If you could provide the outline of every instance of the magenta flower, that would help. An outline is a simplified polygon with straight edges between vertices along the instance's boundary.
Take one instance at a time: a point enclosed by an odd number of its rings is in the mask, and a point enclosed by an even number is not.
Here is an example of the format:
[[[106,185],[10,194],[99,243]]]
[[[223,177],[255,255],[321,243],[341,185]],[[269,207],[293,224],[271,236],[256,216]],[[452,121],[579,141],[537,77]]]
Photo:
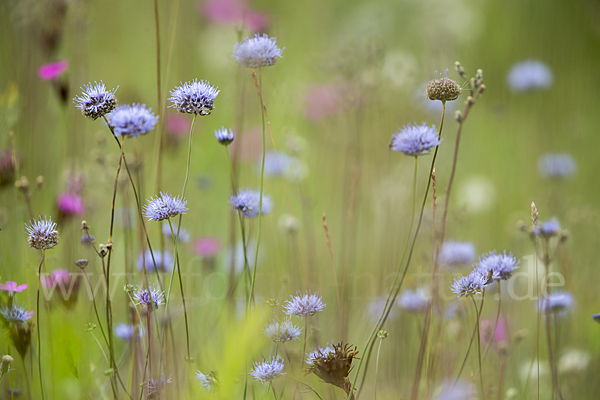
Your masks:
[[[71,215],[75,214],[78,215],[82,215],[84,210],[83,199],[77,194],[68,193],[64,193],[59,195],[57,201],[60,212],[67,215]]]
[[[10,296],[11,296],[15,293],[21,292],[26,289],[28,288],[27,284],[17,285],[16,282],[11,281],[7,281],[4,285],[0,283],[0,290],[3,290],[8,291]]]
[[[185,137],[189,134],[190,124],[190,120],[184,116],[180,114],[171,114],[166,116],[166,120],[167,132],[174,137],[178,138]]]
[[[264,13],[260,13],[249,9],[246,0],[208,0],[201,9],[201,11],[205,18],[214,22],[238,26],[243,25],[252,31],[261,31],[267,28],[269,22],[268,18]]]
[[[216,255],[221,249],[221,242],[218,238],[212,237],[205,237],[198,239],[195,243],[195,250],[197,254],[203,257],[212,257]]]
[[[55,63],[51,63],[43,65],[39,68],[38,73],[39,77],[43,80],[53,80],[59,77],[63,73],[67,70],[68,66],[68,60],[62,60]]]
[[[42,278],[41,282],[44,287],[52,287],[58,284],[62,283],[64,284],[70,282],[70,272],[66,269],[56,269],[51,272],[49,276]]]

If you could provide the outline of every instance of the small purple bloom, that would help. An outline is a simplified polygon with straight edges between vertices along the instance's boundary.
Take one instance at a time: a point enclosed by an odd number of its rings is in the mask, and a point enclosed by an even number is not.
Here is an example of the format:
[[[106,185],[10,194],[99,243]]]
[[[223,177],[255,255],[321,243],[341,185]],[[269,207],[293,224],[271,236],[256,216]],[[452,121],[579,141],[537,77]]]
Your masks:
[[[146,133],[154,128],[159,118],[153,114],[151,109],[147,109],[145,105],[135,104],[130,105],[123,105],[118,107],[110,114],[109,125],[113,130],[116,137],[125,135],[130,138],[134,138],[138,136]]]
[[[8,306],[4,306],[0,308],[0,314],[4,317],[7,322],[23,323],[28,321],[33,315],[35,311],[27,311],[26,306],[21,306],[15,301],[10,308]]]
[[[237,195],[230,195],[230,203],[233,208],[241,212],[244,217],[249,218],[254,218],[258,216],[262,210],[263,215],[272,211],[273,205],[270,197],[266,195],[263,195],[262,200],[262,208],[261,210],[260,198],[260,192],[247,189],[244,189],[239,191]]]
[[[203,257],[212,257],[216,255],[220,251],[222,247],[221,241],[217,238],[213,237],[204,237],[196,240],[194,248],[197,254]]]
[[[26,225],[26,230],[29,234],[28,239],[29,246],[36,249],[46,250],[55,247],[59,241],[59,235],[56,229],[56,223],[52,222],[51,218],[44,217],[44,219],[40,216],[38,221],[34,220],[30,221],[30,225]]]
[[[555,291],[548,296],[539,300],[539,306],[545,313],[550,314],[564,315],[569,309],[573,307],[574,303],[573,297],[570,293],[561,291]]]
[[[490,283],[490,279],[486,275],[482,275],[478,269],[473,269],[469,275],[460,277],[458,280],[454,277],[454,282],[451,286],[451,291],[455,293],[460,297],[465,296],[470,296],[476,294],[481,293],[486,285]]]
[[[156,268],[160,272],[164,272],[171,271],[173,267],[173,258],[170,252],[165,249],[163,254],[155,250],[152,254],[148,248],[144,253],[140,253],[138,257],[137,264],[137,268],[142,271],[145,266],[146,271],[151,272],[155,272],[154,262],[156,262]],[[153,261],[152,255],[154,255],[154,259]]]
[[[542,222],[541,226],[534,227],[534,234],[540,236],[544,238],[549,238],[558,235],[560,231],[560,225],[559,221],[555,218],[551,219],[552,220]]]
[[[575,161],[571,155],[566,153],[551,153],[541,156],[538,160],[538,169],[541,176],[547,179],[566,179],[572,176],[576,171],[576,165]]]
[[[233,133],[230,129],[223,127],[222,128],[215,130],[215,136],[219,143],[226,146],[230,144],[234,139],[235,137]]]
[[[428,126],[424,123],[421,125],[406,125],[393,136],[390,144],[389,145],[389,149],[397,152],[401,152],[409,156],[415,156],[415,157],[429,153],[431,148],[439,145],[442,141],[438,138],[438,134],[434,126]]]
[[[89,83],[83,88],[81,88],[83,91],[82,95],[74,98],[73,100],[76,105],[76,108],[80,109],[83,115],[88,118],[95,120],[109,113],[116,108],[117,101],[115,94],[117,89],[107,90],[103,82],[99,83],[95,82],[95,86]]]
[[[196,78],[194,81],[183,83],[175,88],[170,92],[171,96],[169,99],[173,104],[170,106],[177,109],[180,113],[202,115],[210,115],[212,110],[214,110],[214,101],[220,92],[216,87],[211,86],[209,82],[202,80],[199,83]]]
[[[83,199],[77,194],[67,193],[63,193],[58,196],[57,201],[59,209],[63,214],[70,215],[82,215],[84,210]]]
[[[400,308],[410,312],[423,312],[428,310],[430,305],[431,299],[429,295],[424,289],[420,288],[421,289],[412,290],[408,289],[403,291],[399,298],[397,302]]]
[[[512,272],[519,267],[519,261],[510,253],[507,255],[505,250],[503,254],[497,254],[496,251],[492,251],[492,252],[482,255],[479,260],[476,266],[482,276],[488,275],[489,271],[492,270],[492,280],[507,280],[512,276]]]
[[[274,65],[278,57],[281,58],[282,49],[277,48],[276,38],[270,38],[264,33],[261,37],[258,33],[252,38],[245,38],[242,43],[237,43],[234,48],[233,56],[237,61],[240,66],[251,68],[256,68]]]
[[[156,310],[160,305],[164,304],[164,292],[157,290],[153,284],[149,284],[148,288],[146,289],[138,285],[138,291],[134,293],[133,299],[136,301],[135,305],[145,304],[149,308],[153,306]]]
[[[457,267],[470,264],[475,260],[476,255],[474,246],[472,243],[468,242],[448,241],[443,243],[439,256],[439,264],[450,267]]]
[[[44,64],[39,68],[38,73],[39,77],[43,80],[53,80],[59,77],[63,73],[67,70],[68,66],[68,60],[62,60],[55,63]]]
[[[263,383],[270,382],[280,376],[286,374],[282,372],[284,365],[283,361],[277,358],[271,357],[268,361],[264,360],[260,363],[256,362],[250,374],[257,380]]]
[[[162,193],[161,191],[160,195],[150,199],[144,209],[145,216],[151,221],[161,221],[184,213],[189,209],[186,207],[187,201],[180,196],[174,197],[167,193]]]
[[[323,310],[325,306],[318,292],[312,294],[309,290],[305,295],[298,291],[296,296],[291,296],[291,300],[287,301],[284,306],[285,314],[290,315],[295,315],[301,317],[311,316]]]
[[[510,87],[513,92],[519,92],[530,91],[538,89],[547,89],[552,85],[553,79],[553,74],[549,67],[541,62],[532,60],[528,60],[514,65],[509,72],[507,76],[507,81]]]

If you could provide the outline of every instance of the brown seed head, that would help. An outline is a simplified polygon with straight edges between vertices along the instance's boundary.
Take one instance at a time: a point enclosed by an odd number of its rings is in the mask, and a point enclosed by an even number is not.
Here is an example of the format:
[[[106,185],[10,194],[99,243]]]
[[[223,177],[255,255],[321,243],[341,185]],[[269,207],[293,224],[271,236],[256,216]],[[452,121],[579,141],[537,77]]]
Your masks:
[[[456,100],[460,95],[462,90],[458,83],[451,79],[447,78],[441,78],[432,81],[427,85],[426,90],[426,94],[428,99],[433,100],[439,100],[443,102],[448,101]]]

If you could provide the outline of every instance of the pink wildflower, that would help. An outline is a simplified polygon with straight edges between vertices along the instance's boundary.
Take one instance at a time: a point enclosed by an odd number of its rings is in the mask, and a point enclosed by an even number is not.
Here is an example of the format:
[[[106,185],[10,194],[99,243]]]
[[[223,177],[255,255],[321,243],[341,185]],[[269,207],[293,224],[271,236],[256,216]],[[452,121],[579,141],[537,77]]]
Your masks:
[[[11,296],[15,293],[21,292],[26,289],[28,288],[27,284],[17,285],[16,282],[11,281],[7,281],[4,285],[0,283],[0,290],[8,291]]]
[[[39,68],[38,73],[39,77],[43,80],[53,80],[59,77],[63,73],[67,70],[68,66],[68,60],[62,60],[55,63],[51,63],[43,65]]]

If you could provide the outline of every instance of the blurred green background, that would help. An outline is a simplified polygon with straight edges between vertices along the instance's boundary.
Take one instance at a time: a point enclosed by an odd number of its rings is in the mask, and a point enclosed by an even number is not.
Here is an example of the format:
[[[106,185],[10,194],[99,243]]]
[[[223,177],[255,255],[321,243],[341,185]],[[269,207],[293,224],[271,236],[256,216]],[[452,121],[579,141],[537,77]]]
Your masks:
[[[533,243],[517,229],[517,220],[530,221],[530,202],[535,201],[543,221],[556,216],[570,236],[554,267],[565,276],[565,287],[576,299],[575,308],[561,321],[559,354],[573,347],[592,357],[586,369],[560,377],[564,398],[595,398],[599,390],[600,332],[590,315],[600,312],[596,248],[600,231],[597,173],[600,169],[598,93],[600,86],[600,4],[595,1],[382,1],[252,1],[246,7],[267,16],[266,32],[285,50],[275,66],[262,70],[264,97],[277,150],[296,156],[305,172],[301,178],[286,177],[286,187],[309,279],[306,283],[294,234],[285,229],[286,198],[280,177],[266,178],[265,192],[273,196],[275,211],[264,218],[257,284],[257,303],[265,315],[244,332],[252,346],[240,350],[238,369],[272,353],[261,331],[269,310],[262,301],[273,297],[281,303],[297,290],[319,290],[328,306],[311,329],[309,346],[342,340],[334,276],[321,219],[326,213],[339,285],[347,315],[347,341],[362,347],[375,321],[368,303],[387,294],[409,230],[413,160],[386,148],[393,133],[410,122],[440,125],[440,113],[427,108],[422,85],[448,69],[450,77],[459,81],[453,62],[460,61],[469,77],[482,68],[486,90],[464,125],[446,239],[472,241],[479,254],[495,249],[513,251],[527,272],[533,265]],[[193,238],[216,236],[223,245],[213,272],[204,270],[191,242],[181,247],[182,270],[199,274],[187,280],[195,364],[189,370],[212,371],[234,339],[224,333],[234,323],[225,318],[228,268],[227,254],[230,234],[229,171],[223,148],[214,140],[213,131],[223,125],[243,134],[238,182],[240,187],[259,188],[260,108],[249,70],[237,66],[231,54],[240,34],[236,25],[212,20],[203,13],[209,5],[195,1],[158,1],[160,25],[162,108],[158,107],[154,2],[148,1],[4,0],[0,5],[0,149],[15,148],[20,158],[19,176],[28,176],[31,186],[41,174],[45,185],[31,197],[34,215],[57,215],[56,199],[76,172],[84,175],[84,213],[61,222],[61,244],[47,255],[46,269],[68,268],[75,272],[74,259],[93,257],[79,242],[81,220],[87,220],[98,243],[107,242],[112,189],[119,152],[103,122],[86,120],[69,100],[80,93],[79,87],[101,79],[109,89],[118,87],[119,104],[145,103],[159,115],[164,137],[160,184],[157,188],[157,129],[127,144],[127,157],[134,165],[143,200],[162,191],[179,194],[186,170],[187,134],[173,135],[167,121],[176,114],[167,105],[168,92],[181,82],[204,78],[221,89],[213,115],[197,119],[193,141],[190,185],[186,195],[190,209],[182,222]],[[101,398],[109,394],[104,384],[102,355],[83,327],[91,318],[89,302],[83,295],[74,311],[54,306],[42,311],[42,325],[50,329],[43,354],[50,397]],[[39,254],[27,247],[24,224],[29,218],[23,195],[9,181],[0,191],[0,276],[30,286],[19,298],[34,310]],[[383,343],[378,392],[380,398],[406,398],[410,392],[423,317],[402,314],[387,326],[391,336]],[[504,389],[516,387],[520,398],[536,398],[535,381],[525,395],[521,369],[535,353],[535,300],[507,301],[511,330],[527,329],[530,335],[509,354]],[[473,319],[441,335],[433,349],[449,359],[448,366],[437,366],[431,386],[454,378],[467,347]],[[514,94],[506,78],[514,63],[531,59],[543,62],[553,71],[553,85],[547,89]],[[431,209],[429,204],[405,286],[413,289],[428,284],[431,265]],[[130,271],[142,246],[140,229],[116,224],[114,271]],[[548,181],[538,173],[538,158],[545,153],[570,153],[577,164],[576,174],[566,181]],[[439,205],[448,180],[457,125],[448,110],[436,169]],[[40,65],[67,59],[69,69],[54,82],[37,77]],[[128,182],[121,180],[117,216],[136,212]],[[116,289],[115,321],[127,321],[126,297],[120,293],[124,278]],[[489,357],[484,366],[486,378],[495,389],[498,357]],[[419,199],[424,191],[430,159],[422,156],[419,166]],[[340,396],[313,377],[304,377],[324,396]],[[371,365],[362,397],[371,398],[374,388],[374,369]],[[343,88],[329,102],[315,87]],[[160,224],[147,223],[152,242],[160,243]],[[493,319],[497,302],[490,297],[483,314]],[[22,385],[23,365],[15,361],[15,381]],[[542,397],[549,398],[550,376],[544,376]],[[176,333],[183,335],[181,315],[174,319]],[[194,374],[188,371],[173,378],[181,383]],[[311,108],[332,112],[316,119]],[[464,109],[464,95],[450,107]],[[255,385],[257,398],[265,394],[262,385]],[[293,343],[292,354],[301,354],[301,345]],[[239,398],[243,382],[231,389]],[[470,369],[477,371],[472,349]],[[66,88],[65,102],[56,88]],[[547,357],[542,333],[542,359]],[[449,287],[450,272],[441,283]],[[245,28],[243,37],[255,33]]]

